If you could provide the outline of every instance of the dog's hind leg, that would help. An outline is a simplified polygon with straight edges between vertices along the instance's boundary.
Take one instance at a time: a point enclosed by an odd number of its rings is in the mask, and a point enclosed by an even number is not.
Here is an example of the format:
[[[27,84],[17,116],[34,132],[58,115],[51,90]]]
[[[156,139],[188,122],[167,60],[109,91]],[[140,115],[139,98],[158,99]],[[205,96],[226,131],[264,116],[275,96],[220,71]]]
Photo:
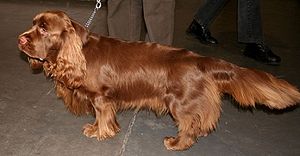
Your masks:
[[[221,102],[219,93],[218,88],[214,83],[209,81],[204,80],[194,85],[197,89],[194,88],[184,93],[186,94],[185,98],[177,99],[173,96],[169,97],[174,97],[169,104],[170,113],[174,119],[178,127],[178,137],[165,137],[164,142],[165,147],[169,150],[183,150],[187,149],[193,145],[198,137],[205,136],[215,128],[221,112],[221,108],[220,104]]]

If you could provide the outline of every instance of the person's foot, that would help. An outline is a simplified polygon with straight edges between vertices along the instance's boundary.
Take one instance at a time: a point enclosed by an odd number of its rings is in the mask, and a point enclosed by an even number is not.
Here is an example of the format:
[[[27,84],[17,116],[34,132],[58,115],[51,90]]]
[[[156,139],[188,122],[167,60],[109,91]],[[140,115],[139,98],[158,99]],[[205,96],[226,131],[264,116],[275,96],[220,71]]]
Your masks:
[[[202,43],[207,45],[210,44],[216,44],[218,43],[216,39],[212,37],[210,31],[203,25],[201,25],[194,20],[193,20],[191,24],[186,31],[187,34],[192,36],[196,38]]]
[[[247,44],[244,50],[244,52],[243,54],[248,57],[252,58],[263,63],[271,65],[279,65],[281,60],[281,58],[272,52],[270,48],[263,44],[253,43],[249,43],[251,44]]]

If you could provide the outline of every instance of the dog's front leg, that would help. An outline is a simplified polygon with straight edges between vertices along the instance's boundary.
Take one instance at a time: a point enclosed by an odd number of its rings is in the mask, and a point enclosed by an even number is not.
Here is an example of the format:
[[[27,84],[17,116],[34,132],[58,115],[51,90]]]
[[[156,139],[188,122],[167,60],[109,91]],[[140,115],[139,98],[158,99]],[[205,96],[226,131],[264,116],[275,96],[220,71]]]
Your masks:
[[[93,106],[95,110],[96,119],[94,123],[95,124],[86,124],[83,128],[83,134],[87,136],[88,137],[95,137],[99,140],[103,140],[107,138],[112,137],[117,134],[120,130],[119,125],[116,120],[116,113],[114,104],[111,102],[105,101],[102,96],[98,97],[93,100]]]

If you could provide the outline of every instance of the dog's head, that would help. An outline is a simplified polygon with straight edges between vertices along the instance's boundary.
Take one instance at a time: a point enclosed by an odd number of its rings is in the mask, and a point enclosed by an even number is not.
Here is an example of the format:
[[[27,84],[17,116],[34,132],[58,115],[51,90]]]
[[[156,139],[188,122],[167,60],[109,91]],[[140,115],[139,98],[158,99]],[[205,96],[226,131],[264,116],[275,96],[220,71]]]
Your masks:
[[[43,62],[48,59],[56,60],[58,56],[62,57],[67,57],[81,50],[82,46],[87,40],[88,32],[87,30],[76,22],[70,19],[64,12],[60,11],[46,11],[35,16],[33,20],[33,26],[27,31],[21,34],[18,39],[18,46],[20,50],[26,54],[29,58],[29,62],[32,68],[36,68],[40,67]]]

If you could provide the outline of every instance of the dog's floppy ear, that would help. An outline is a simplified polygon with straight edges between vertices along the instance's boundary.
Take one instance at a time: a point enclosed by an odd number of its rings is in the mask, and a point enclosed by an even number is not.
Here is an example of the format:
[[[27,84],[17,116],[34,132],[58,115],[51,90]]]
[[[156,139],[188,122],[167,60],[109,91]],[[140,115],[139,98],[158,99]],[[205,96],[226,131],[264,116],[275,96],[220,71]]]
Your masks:
[[[83,43],[82,39],[86,38],[86,31],[82,28],[78,27],[78,25],[73,26],[73,24],[70,19],[66,14],[63,18],[64,18],[65,26],[64,30],[61,35],[62,40],[62,44],[61,49],[58,54],[56,62],[56,75],[53,75],[56,79],[70,88],[76,88],[81,86],[84,78],[85,77],[86,67],[86,60],[84,54],[82,53],[82,49]]]
[[[87,41],[87,37],[88,39],[89,32],[85,27],[81,25],[77,22],[76,21],[71,19],[71,22],[77,34],[81,39],[81,40],[84,45]]]

